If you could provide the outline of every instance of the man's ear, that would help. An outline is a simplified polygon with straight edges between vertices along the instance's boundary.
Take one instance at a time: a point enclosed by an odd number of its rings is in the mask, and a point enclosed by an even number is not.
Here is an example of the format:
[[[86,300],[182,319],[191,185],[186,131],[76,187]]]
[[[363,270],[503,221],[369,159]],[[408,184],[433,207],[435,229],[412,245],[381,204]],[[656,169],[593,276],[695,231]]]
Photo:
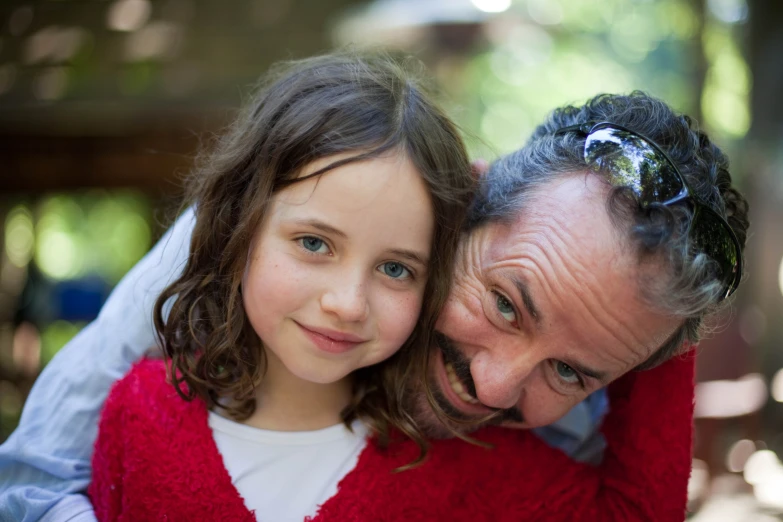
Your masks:
[[[489,164],[486,160],[482,159],[475,159],[471,164],[471,169],[473,177],[477,181],[486,174],[489,169]]]

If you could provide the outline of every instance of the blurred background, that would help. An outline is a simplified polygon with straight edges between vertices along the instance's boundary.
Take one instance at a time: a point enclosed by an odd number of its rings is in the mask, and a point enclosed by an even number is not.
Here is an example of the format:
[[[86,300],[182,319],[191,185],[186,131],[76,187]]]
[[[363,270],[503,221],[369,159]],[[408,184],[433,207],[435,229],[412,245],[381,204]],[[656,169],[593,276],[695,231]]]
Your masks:
[[[567,103],[579,103],[599,92],[649,91],[699,120],[733,160],[733,177],[751,201],[752,232],[747,249],[748,278],[714,335],[702,344],[698,370],[696,456],[690,490],[692,520],[733,522],[783,520],[783,236],[783,57],[783,2],[774,0],[263,0],[4,0],[0,6],[0,383],[0,442],[14,429],[28,391],[40,370],[81,327],[94,318],[114,284],[154,244],[175,213],[181,180],[201,142],[228,122],[260,74],[275,60],[303,57],[345,44],[384,45],[409,51],[424,60],[445,89],[445,104],[465,130],[473,156],[490,159],[520,146],[548,110]]]

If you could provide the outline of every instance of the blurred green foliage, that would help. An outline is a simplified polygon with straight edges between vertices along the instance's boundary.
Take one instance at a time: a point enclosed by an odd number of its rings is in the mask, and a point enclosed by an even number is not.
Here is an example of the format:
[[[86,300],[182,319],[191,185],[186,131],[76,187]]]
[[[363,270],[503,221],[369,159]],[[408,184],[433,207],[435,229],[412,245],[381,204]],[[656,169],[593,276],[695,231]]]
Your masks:
[[[485,33],[491,44],[452,73],[447,70],[441,75],[455,104],[455,113],[462,127],[474,134],[467,139],[474,155],[488,158],[517,149],[552,108],[568,104],[578,104],[601,92],[621,93],[639,89],[662,98],[678,110],[690,114],[701,114],[703,123],[718,140],[740,139],[749,128],[748,100],[750,73],[737,45],[736,24],[723,21],[708,13],[694,12],[693,2],[682,0],[610,0],[600,3],[583,0],[528,0],[516,2],[517,16],[509,16],[507,20],[486,25]],[[699,67],[707,67],[703,93],[698,92],[701,85]]]
[[[115,284],[143,255],[150,246],[151,234],[149,223],[151,210],[147,199],[133,192],[118,192],[110,194],[102,191],[92,191],[84,194],[74,195],[54,195],[44,198],[34,206],[35,225],[35,245],[34,258],[42,273],[54,279],[61,280],[74,279],[89,274],[97,274],[111,284]]]

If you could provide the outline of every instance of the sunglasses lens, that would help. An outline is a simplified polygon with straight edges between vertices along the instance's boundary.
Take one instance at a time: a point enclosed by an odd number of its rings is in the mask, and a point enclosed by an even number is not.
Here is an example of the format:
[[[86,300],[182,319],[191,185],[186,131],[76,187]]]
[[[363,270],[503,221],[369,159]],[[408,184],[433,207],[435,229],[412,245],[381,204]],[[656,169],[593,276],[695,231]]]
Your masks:
[[[654,204],[670,204],[684,200],[688,194],[682,178],[666,155],[645,138],[634,133],[614,126],[610,123],[600,123],[592,128],[587,135],[584,148],[584,159],[589,166],[606,177],[614,187],[629,187],[636,194],[642,207]],[[719,273],[715,274],[724,286],[723,298],[728,297],[737,287],[741,270],[740,245],[727,222],[707,206],[692,197],[688,198],[698,211],[690,230],[690,237],[697,247],[713,260]]]
[[[600,126],[593,129],[587,137],[584,150],[585,160],[591,167],[605,175],[613,186],[627,186],[633,190],[644,206],[669,200],[679,195],[684,190],[680,178],[667,158],[642,137],[621,129]]]
[[[728,295],[735,287],[739,269],[739,257],[738,246],[734,241],[734,237],[727,223],[723,220],[709,208],[701,206],[699,213],[691,228],[691,238],[703,252],[715,261],[720,272],[717,276],[723,283]]]

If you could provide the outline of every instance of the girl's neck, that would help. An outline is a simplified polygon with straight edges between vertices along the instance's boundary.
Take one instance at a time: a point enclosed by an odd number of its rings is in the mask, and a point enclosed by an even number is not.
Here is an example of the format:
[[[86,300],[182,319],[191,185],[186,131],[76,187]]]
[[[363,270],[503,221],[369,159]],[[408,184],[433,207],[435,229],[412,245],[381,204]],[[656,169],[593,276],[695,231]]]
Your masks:
[[[337,382],[326,384],[315,383],[301,379],[291,373],[277,356],[266,350],[267,370],[256,390],[256,411],[243,423],[256,428],[279,431],[310,431],[325,428],[343,422],[340,413],[350,402],[352,393],[352,384],[349,376]]]

